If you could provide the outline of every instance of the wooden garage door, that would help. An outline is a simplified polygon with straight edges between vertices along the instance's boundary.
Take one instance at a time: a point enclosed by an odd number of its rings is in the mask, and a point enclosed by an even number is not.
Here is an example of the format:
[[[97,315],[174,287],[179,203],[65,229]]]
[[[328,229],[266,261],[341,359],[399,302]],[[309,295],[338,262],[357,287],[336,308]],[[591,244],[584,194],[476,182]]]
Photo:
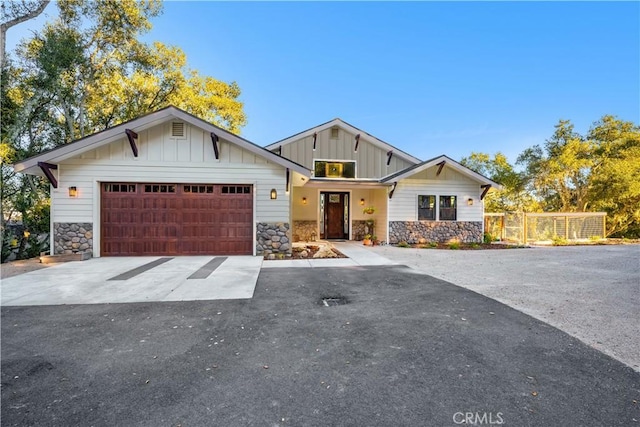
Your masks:
[[[105,256],[160,255],[251,255],[253,247],[253,206],[252,185],[204,184],[165,184],[101,183],[101,254]]]

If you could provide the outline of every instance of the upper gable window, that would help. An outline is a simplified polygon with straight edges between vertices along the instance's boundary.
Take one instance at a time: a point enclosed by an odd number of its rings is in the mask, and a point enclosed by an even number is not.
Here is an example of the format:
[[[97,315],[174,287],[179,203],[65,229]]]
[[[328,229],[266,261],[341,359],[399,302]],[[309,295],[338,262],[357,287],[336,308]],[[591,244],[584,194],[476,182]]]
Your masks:
[[[175,138],[179,138],[182,139],[186,137],[185,124],[184,122],[172,122],[171,125],[171,137]]]
[[[319,178],[355,178],[356,161],[337,161],[315,160],[314,163],[314,177]]]
[[[339,128],[335,127],[330,129],[330,138],[333,139],[337,139],[339,136]]]

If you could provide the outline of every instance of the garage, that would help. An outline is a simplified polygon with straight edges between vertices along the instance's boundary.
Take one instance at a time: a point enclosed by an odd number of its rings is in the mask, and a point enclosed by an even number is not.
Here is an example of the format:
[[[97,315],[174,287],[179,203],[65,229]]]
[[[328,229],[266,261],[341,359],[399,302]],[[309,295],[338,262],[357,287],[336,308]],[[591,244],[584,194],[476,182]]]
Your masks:
[[[249,185],[227,184],[191,184],[110,182],[101,184],[101,255],[106,256],[167,255],[251,255],[253,251],[253,187]]]

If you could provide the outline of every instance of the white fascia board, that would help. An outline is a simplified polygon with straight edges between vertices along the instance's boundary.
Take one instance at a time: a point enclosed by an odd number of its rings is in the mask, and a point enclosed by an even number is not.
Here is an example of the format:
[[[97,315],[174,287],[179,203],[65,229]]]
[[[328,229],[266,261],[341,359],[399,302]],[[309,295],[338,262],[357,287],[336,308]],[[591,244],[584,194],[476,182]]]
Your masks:
[[[418,167],[412,168],[406,172],[399,174],[388,181],[399,181],[403,179],[406,179],[418,173],[435,166],[444,161],[446,166],[449,166],[461,173],[484,185],[490,185],[496,189],[502,189],[501,185],[462,165],[450,158],[444,155],[443,155],[426,162]],[[389,178],[383,177],[381,181],[385,181]]]
[[[372,144],[386,151],[393,151],[394,155],[416,164],[421,162],[421,160],[379,139],[365,131],[359,129],[352,126],[338,118],[331,121],[284,139],[268,145],[265,147],[268,151],[274,149],[282,145],[286,145],[293,142],[313,135],[313,134],[336,126],[355,135],[359,134]]]
[[[76,141],[35,156],[18,163],[14,167],[14,171],[37,175],[44,175],[38,166],[38,162],[46,162],[55,164],[70,158],[111,143],[125,137],[125,129],[131,129],[137,132],[142,131],[173,119],[179,119],[209,132],[213,132],[223,139],[277,164],[295,171],[307,177],[311,177],[311,171],[296,163],[277,155],[242,138],[183,111],[175,107],[169,107],[118,125]]]

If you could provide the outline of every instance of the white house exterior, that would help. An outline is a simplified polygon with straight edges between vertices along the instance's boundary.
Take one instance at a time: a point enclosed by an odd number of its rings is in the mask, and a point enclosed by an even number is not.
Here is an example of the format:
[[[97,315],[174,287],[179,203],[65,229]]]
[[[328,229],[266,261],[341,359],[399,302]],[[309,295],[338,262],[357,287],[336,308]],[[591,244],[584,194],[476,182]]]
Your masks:
[[[367,234],[376,235],[377,240],[393,243],[404,241],[415,243],[422,239],[429,241],[448,241],[454,239],[466,242],[482,241],[484,208],[482,199],[490,188],[500,188],[498,184],[443,155],[425,162],[339,119],[333,120],[267,146],[271,150],[313,171],[313,177],[302,186],[293,186],[292,206],[293,239],[307,240],[311,237],[360,240]],[[376,212],[367,214],[364,209],[373,206]]]
[[[338,119],[333,120],[263,148],[174,107],[168,107],[25,160],[15,165],[15,171],[48,177],[51,184],[51,253],[91,252],[94,256],[207,254],[214,255],[291,253],[291,241],[317,238],[358,240],[368,233],[391,243],[421,239],[478,241],[482,238],[483,196],[495,183],[443,155],[424,162]],[[363,213],[363,208],[375,206],[374,214]]]
[[[15,165],[16,171],[38,175],[51,175],[51,232],[53,253],[90,252],[96,257],[104,255],[236,254],[258,255],[264,251],[258,244],[258,233],[272,233],[282,251],[290,252],[289,232],[290,214],[289,193],[285,187],[287,181],[307,179],[311,173],[307,169],[174,107],[169,107],[25,160]]]

